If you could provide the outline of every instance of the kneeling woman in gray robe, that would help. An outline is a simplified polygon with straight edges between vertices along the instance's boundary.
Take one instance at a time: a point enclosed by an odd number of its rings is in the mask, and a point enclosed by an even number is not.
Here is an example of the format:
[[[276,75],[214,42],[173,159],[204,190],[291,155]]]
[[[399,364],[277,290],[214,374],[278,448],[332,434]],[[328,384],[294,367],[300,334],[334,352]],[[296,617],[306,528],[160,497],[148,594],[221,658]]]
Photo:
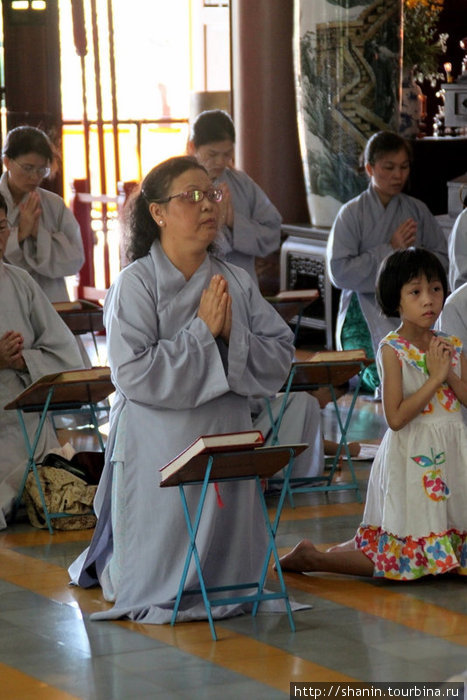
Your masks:
[[[112,609],[92,616],[96,619],[127,618],[150,623],[169,623],[189,542],[178,489],[159,487],[159,470],[200,435],[252,429],[248,396],[269,397],[279,390],[288,374],[294,353],[292,332],[272,307],[263,298],[249,274],[207,252],[218,231],[220,191],[214,188],[204,168],[188,157],[176,157],[159,165],[147,175],[131,209],[129,257],[133,262],[122,271],[107,295],[104,312],[109,360],[117,395],[111,413],[107,460],[96,498],[97,526],[90,547],[70,566],[71,581],[86,588],[100,582],[105,599],[115,603]],[[197,545],[207,587],[258,580],[267,547],[267,536],[254,481],[219,483],[219,495],[210,484],[197,538]],[[197,619],[207,616],[200,596],[183,596],[179,619]],[[189,508],[193,514],[199,499],[200,486],[186,488]],[[213,608],[216,617],[234,614],[233,606]],[[186,588],[199,587],[193,566],[189,571]]]
[[[2,409],[34,381],[47,374],[79,368],[83,365],[74,337],[53,307],[39,286],[25,270],[2,262],[9,235],[5,200],[0,193],[0,297],[2,305],[0,316],[0,528],[6,528],[8,518],[28,461],[28,454],[16,411]],[[35,453],[36,461],[40,461],[49,451],[59,449],[59,443],[51,422],[46,419]],[[28,435],[32,441],[39,422],[39,413],[28,413],[23,415]]]

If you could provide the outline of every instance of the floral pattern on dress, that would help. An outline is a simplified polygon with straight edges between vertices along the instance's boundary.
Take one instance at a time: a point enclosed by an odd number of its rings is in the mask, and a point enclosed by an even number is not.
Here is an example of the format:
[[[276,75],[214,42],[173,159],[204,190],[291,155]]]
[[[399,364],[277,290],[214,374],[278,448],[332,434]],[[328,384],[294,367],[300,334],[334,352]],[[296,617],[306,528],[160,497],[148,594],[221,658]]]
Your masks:
[[[358,528],[356,536],[357,547],[374,563],[374,577],[381,577],[404,581],[416,579],[426,575],[435,575],[442,574],[455,569],[458,574],[467,576],[467,532],[461,533],[454,529],[442,534],[434,534],[421,538],[399,538],[384,531],[380,528],[362,525]]]
[[[386,336],[383,342],[394,349],[398,357],[400,363],[402,363],[402,358],[409,364],[415,367],[426,375],[428,375],[428,371],[426,365],[426,354],[421,352],[418,348],[394,331]],[[444,382],[436,392],[436,397],[440,405],[446,410],[451,412],[460,411],[460,403],[455,394],[448,384]],[[452,367],[456,367],[460,360],[460,354],[462,350],[462,343],[459,338],[439,332],[435,335],[448,339],[455,351],[452,360]],[[432,402],[429,402],[423,410],[421,414],[430,414],[434,410]]]
[[[419,455],[413,456],[410,458],[421,467],[427,470],[422,479],[423,488],[427,496],[434,501],[439,501],[446,500],[449,496],[450,492],[446,483],[443,479],[443,473],[439,466],[445,463],[445,451],[437,452],[431,448],[431,456],[425,455]]]

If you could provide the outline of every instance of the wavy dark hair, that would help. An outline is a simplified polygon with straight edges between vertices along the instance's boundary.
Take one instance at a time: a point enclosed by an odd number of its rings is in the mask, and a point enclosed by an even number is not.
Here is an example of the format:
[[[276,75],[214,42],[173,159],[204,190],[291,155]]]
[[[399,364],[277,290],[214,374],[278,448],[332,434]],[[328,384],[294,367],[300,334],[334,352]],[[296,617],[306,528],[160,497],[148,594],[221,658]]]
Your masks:
[[[140,185],[130,196],[125,211],[125,223],[124,246],[126,255],[130,263],[148,254],[152,244],[155,240],[160,238],[160,229],[157,223],[153,218],[149,210],[149,205],[153,202],[163,200],[168,196],[172,181],[187,171],[193,169],[199,169],[207,174],[205,168],[192,156],[177,156],[164,161],[153,168],[146,176]]]
[[[41,156],[51,163],[52,163],[54,156],[53,146],[47,134],[40,129],[35,127],[25,125],[17,127],[8,132],[5,141],[3,148],[3,155],[14,160],[19,156],[34,153]]]
[[[399,311],[401,292],[403,286],[420,275],[424,275],[428,281],[439,280],[443,288],[445,300],[448,293],[447,276],[442,264],[436,255],[427,249],[411,247],[403,250],[397,250],[384,259],[379,269],[376,284],[376,297],[383,314],[389,317],[400,317]]]

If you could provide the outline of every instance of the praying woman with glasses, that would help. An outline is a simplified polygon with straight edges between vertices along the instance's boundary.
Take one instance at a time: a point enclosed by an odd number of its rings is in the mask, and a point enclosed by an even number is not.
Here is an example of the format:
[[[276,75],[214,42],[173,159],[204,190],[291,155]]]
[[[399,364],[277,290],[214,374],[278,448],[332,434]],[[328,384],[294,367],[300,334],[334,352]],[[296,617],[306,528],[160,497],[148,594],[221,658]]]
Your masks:
[[[54,156],[52,144],[46,134],[38,128],[27,126],[18,126],[7,134],[3,150],[3,162],[5,170],[0,180],[0,191],[8,205],[8,220],[11,232],[5,255],[5,261],[28,270],[52,303],[69,299],[64,277],[77,274],[84,262],[84,253],[79,225],[71,211],[60,196],[40,187],[41,182],[49,176]]]
[[[126,253],[132,262],[122,270],[107,294],[104,310],[108,357],[117,394],[111,412],[105,467],[94,503],[99,520],[89,548],[70,566],[71,581],[86,588],[99,582],[105,599],[114,603],[114,608],[93,615],[94,619],[130,618],[141,623],[169,623],[190,541],[177,488],[159,488],[159,470],[201,435],[251,430],[249,396],[270,396],[280,389],[288,374],[294,353],[293,333],[263,296],[247,272],[217,257],[214,249],[219,225],[222,191],[213,185],[205,168],[189,156],[171,158],[151,170],[129,203],[129,234]],[[207,587],[258,580],[268,543],[260,502],[252,480],[210,485],[197,537],[197,547]],[[183,596],[179,618],[189,620],[207,617],[201,595]],[[195,512],[201,487],[192,485],[185,490],[190,513]],[[213,608],[214,616],[223,617],[240,613],[241,606],[226,605]],[[198,588],[196,573],[190,568],[185,589]]]

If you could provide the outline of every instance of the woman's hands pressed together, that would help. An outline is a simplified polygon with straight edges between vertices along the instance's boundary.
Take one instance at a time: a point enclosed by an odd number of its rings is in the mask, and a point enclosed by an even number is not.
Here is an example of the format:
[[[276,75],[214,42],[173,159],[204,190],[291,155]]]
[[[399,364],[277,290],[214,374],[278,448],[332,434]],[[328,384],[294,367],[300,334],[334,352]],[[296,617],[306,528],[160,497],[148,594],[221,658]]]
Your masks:
[[[10,368],[9,369],[21,370],[25,369],[26,365],[22,355],[24,340],[20,333],[13,331],[7,331],[0,339],[0,369]]]
[[[220,336],[227,345],[230,338],[232,320],[232,303],[230,295],[228,291],[228,284],[222,275],[217,274],[213,276],[207,289],[203,290],[198,311],[198,317],[205,322],[214,337]]]
[[[411,246],[415,245],[417,226],[416,222],[413,218],[409,218],[400,224],[394,233],[390,241],[391,245],[395,250],[400,249],[405,249]]]
[[[230,191],[227,183],[223,182],[224,183],[220,183],[218,187],[221,189],[223,194],[222,199],[220,206],[221,210],[221,223],[232,229],[234,222],[234,211],[231,199]]]
[[[19,214],[18,236],[19,242],[29,237],[37,238],[39,222],[41,214],[41,208],[39,194],[35,191],[31,191],[26,200],[19,205],[20,215]]]

